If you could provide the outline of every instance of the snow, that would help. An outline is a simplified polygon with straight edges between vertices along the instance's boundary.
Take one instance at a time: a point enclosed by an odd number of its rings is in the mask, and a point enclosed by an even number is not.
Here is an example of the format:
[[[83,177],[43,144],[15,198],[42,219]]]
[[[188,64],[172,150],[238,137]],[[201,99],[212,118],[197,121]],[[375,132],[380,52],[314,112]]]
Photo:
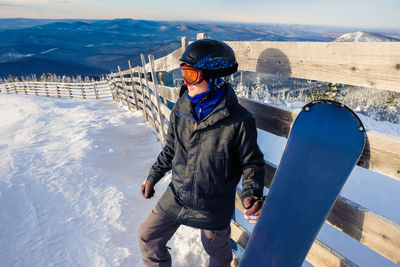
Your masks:
[[[400,40],[394,38],[381,35],[373,33],[369,33],[360,31],[356,31],[358,32],[346,33],[344,34],[334,40],[336,42],[395,42]]]
[[[10,52],[0,55],[0,63],[5,62],[13,61],[21,58],[30,57],[36,56],[38,54],[31,54],[33,53],[27,54],[23,54],[16,52]],[[58,50],[58,48],[52,48],[50,49],[39,53],[42,54],[46,54],[56,50]]]
[[[39,54],[46,54],[59,49],[60,48],[52,48],[50,49],[42,52]]]
[[[131,112],[112,102],[60,99],[31,96],[22,96],[1,94],[0,99],[0,151],[2,158],[0,165],[0,265],[5,266],[143,266],[137,240],[137,232],[141,223],[154,206],[158,198],[167,186],[167,182],[162,181],[156,187],[156,197],[150,200],[143,199],[139,192],[140,186],[161,148],[150,127],[144,120],[140,112]],[[187,266],[190,262],[196,266],[206,263],[206,256],[201,246],[199,231],[187,227],[181,227],[171,242],[174,266]]]
[[[11,61],[26,57],[31,57],[35,55],[36,54],[23,54],[15,52],[7,52],[9,53],[5,53],[1,55],[0,56],[0,63]]]
[[[0,152],[2,156],[0,163],[0,256],[1,266],[143,266],[137,239],[137,231],[167,186],[170,176],[166,177],[156,185],[156,197],[146,201],[139,193],[140,187],[161,148],[150,126],[145,121],[141,112],[131,111],[116,103],[98,100],[76,100],[1,94],[0,99]],[[400,183],[394,179],[356,167],[342,190],[341,195],[396,222],[400,223]],[[319,239],[361,266],[397,266],[331,226],[325,224],[318,236]],[[173,260],[173,266],[206,266],[207,256],[202,247],[199,230],[181,226],[169,244]],[[278,164],[287,140],[258,129],[258,141],[267,161]],[[384,122],[374,122],[366,117],[360,116],[366,126],[381,132],[399,133],[400,126]],[[236,217],[240,223],[252,230],[238,212]],[[297,110],[301,105],[293,104],[291,108]]]

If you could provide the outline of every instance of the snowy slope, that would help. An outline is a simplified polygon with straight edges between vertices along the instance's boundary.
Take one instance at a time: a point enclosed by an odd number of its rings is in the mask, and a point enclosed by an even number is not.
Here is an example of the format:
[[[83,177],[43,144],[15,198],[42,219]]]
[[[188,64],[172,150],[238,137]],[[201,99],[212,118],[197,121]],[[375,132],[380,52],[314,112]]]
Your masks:
[[[384,36],[379,34],[363,32],[362,31],[358,31],[358,32],[347,33],[342,35],[334,40],[336,42],[399,42],[400,40],[390,37]]]
[[[114,103],[97,101],[62,100],[31,96],[2,95],[0,97],[0,152],[2,156],[0,163],[0,266],[142,266],[137,239],[137,231],[141,223],[154,206],[157,199],[166,187],[167,182],[160,182],[156,187],[156,199],[144,200],[139,193],[140,186],[161,148],[150,127],[144,120],[141,113],[128,111]],[[199,232],[183,226],[170,243],[174,256],[174,266],[182,266],[204,264],[206,257],[200,243]]]

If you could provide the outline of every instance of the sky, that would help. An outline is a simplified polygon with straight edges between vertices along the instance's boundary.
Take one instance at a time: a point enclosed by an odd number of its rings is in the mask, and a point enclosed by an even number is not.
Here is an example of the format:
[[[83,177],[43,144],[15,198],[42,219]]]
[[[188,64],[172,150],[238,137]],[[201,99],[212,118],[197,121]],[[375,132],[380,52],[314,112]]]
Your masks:
[[[22,17],[26,18],[79,19],[102,19],[125,18],[153,20],[181,20],[204,21],[216,21],[262,23],[299,24],[343,26],[357,26],[373,28],[385,28],[400,29],[400,0],[304,0],[300,1],[290,0],[205,0],[198,1],[178,0],[67,0],[0,0],[0,18],[11,18]]]

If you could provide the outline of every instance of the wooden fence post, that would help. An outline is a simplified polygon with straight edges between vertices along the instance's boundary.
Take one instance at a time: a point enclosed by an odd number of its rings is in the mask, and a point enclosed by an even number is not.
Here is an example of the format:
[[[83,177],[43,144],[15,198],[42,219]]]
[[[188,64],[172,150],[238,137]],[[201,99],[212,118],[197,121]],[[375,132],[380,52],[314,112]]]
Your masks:
[[[144,117],[145,117],[147,122],[149,121],[149,117],[147,115],[146,100],[146,96],[144,92],[142,77],[142,67],[138,67],[139,78],[140,88],[140,92],[142,93],[143,103],[143,107]]]
[[[142,96],[142,107],[145,118],[148,123],[148,118],[146,108],[145,95],[143,85],[141,71],[140,69],[142,68],[139,66],[138,65],[137,69],[139,80],[140,87],[140,91]]]
[[[15,94],[18,94],[15,82],[14,81],[13,85],[15,92]]]
[[[82,94],[83,99],[86,99],[85,91],[84,90],[83,83],[81,82],[80,81]]]
[[[154,57],[153,55],[148,55],[151,71],[152,78],[154,85],[156,99],[157,103],[158,113],[160,125],[160,131],[161,141],[163,146],[165,145],[164,132],[164,121],[162,112],[161,107],[159,91],[157,79],[155,72]]]
[[[131,86],[133,93],[135,101],[135,103],[137,111],[139,111],[138,101],[137,97],[136,86],[134,80],[133,73],[130,60],[128,62],[130,72],[131,80]]]
[[[118,66],[118,69],[121,81],[121,84],[123,88],[126,102],[127,107],[128,105],[129,110],[131,110],[131,107],[129,97],[127,91],[126,85],[124,79],[124,78],[121,72],[120,66]]]
[[[36,96],[38,96],[37,84],[35,82],[34,87],[34,91]]]
[[[57,81],[56,84],[57,97],[60,98],[61,96],[60,90]]]
[[[24,88],[24,92],[27,96],[27,93],[28,95],[26,83],[24,81],[23,83]]]
[[[114,93],[112,87],[111,77],[112,71],[111,74],[107,74],[106,77],[107,83],[109,87],[110,91],[111,92],[112,100],[115,101]]]
[[[72,100],[73,96],[72,91],[70,87],[70,83],[67,83],[68,93],[69,91],[69,96]]]
[[[7,93],[9,93],[9,89],[8,84],[5,84],[5,88]]]
[[[93,86],[96,98],[97,99],[99,99],[99,95],[96,87],[96,83],[94,81]]]
[[[181,38],[181,41],[182,55],[186,49],[188,45],[188,38],[185,36]]]
[[[152,122],[154,130],[157,130],[156,125],[156,118],[154,110],[152,106],[151,95],[150,89],[149,87],[149,83],[147,77],[147,73],[145,65],[146,65],[145,58],[143,54],[141,54],[141,59],[143,68],[144,76],[145,81],[147,90],[146,90],[148,94],[148,105],[151,112],[153,121]]]
[[[47,97],[50,97],[47,84],[47,80],[44,85],[45,87],[45,92]]]
[[[197,40],[204,39],[208,38],[208,37],[207,33],[198,33],[197,36]]]
[[[119,95],[119,90],[116,85],[113,77],[111,77],[111,85],[114,96],[114,101],[117,101],[115,102],[120,103],[121,101]]]
[[[117,101],[115,99],[115,95],[114,91],[112,87],[112,80],[111,82],[113,73],[112,71],[110,75],[107,75],[107,80],[111,93],[113,101]]]

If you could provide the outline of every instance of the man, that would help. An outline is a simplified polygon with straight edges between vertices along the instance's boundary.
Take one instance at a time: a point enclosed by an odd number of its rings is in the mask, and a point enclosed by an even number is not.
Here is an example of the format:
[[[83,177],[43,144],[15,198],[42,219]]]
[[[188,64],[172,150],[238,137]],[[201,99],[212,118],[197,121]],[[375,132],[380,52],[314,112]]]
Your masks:
[[[245,216],[252,222],[256,221],[261,209],[263,201],[264,162],[262,153],[257,144],[257,135],[255,121],[251,114],[239,104],[233,88],[221,78],[236,72],[238,66],[232,48],[222,42],[209,39],[202,39],[191,43],[180,58],[184,87],[183,94],[174,107],[171,116],[165,146],[152,167],[146,180],[142,186],[142,194],[147,199],[154,195],[154,185],[164,176],[167,171],[172,170],[172,180],[166,192],[162,195],[155,208],[142,225],[139,231],[139,239],[143,260],[146,266],[171,266],[171,259],[166,244],[181,224],[201,229],[201,239],[205,250],[210,256],[210,267],[229,266],[233,258],[229,240],[230,234],[230,222],[234,212],[236,187],[243,173],[242,189],[242,200],[246,209]]]

